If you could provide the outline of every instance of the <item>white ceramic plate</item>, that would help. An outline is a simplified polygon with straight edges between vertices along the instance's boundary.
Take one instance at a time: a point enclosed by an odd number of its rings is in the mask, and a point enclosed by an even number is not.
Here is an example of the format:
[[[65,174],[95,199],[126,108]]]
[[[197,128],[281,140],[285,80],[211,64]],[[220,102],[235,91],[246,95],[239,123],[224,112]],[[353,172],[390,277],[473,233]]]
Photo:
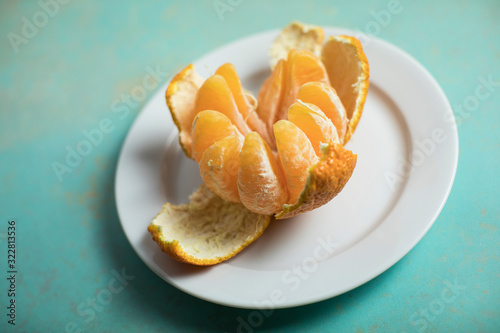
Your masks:
[[[358,162],[352,177],[342,192],[328,204],[318,209],[291,219],[272,223],[263,236],[234,258],[216,266],[203,268],[177,263],[161,251],[146,229],[165,202],[184,203],[201,182],[197,165],[185,156],[178,143],[177,132],[164,101],[165,84],[144,108],[132,127],[123,146],[116,175],[116,200],[123,229],[132,246],[144,262],[165,281],[194,296],[220,304],[245,308],[282,308],[308,304],[336,296],[363,284],[385,271],[412,249],[433,224],[445,203],[454,179],[458,157],[458,139],[454,117],[446,96],[431,75],[412,57],[389,43],[373,38],[362,40],[370,66],[370,88],[362,118],[347,148],[358,154]],[[235,65],[245,87],[255,92],[270,73],[267,52],[278,30],[248,37],[224,46],[194,62],[201,75],[208,78],[222,63],[230,62]],[[326,36],[338,34],[355,35],[353,31],[335,28],[325,28]]]

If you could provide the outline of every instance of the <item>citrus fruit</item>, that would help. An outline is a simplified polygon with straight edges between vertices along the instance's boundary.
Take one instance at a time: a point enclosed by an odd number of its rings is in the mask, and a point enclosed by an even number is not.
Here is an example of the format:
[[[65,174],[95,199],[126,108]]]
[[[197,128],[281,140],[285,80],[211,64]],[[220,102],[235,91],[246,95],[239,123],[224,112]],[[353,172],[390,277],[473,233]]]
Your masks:
[[[212,264],[228,259],[260,236],[272,217],[279,219],[289,218],[324,205],[342,190],[351,176],[356,164],[356,155],[344,147],[354,132],[361,115],[368,88],[368,64],[360,43],[351,36],[331,36],[323,46],[323,32],[321,28],[294,22],[280,33],[270,49],[272,74],[264,81],[256,99],[243,88],[235,67],[227,62],[219,67],[212,76],[203,81],[191,64],[173,78],[166,92],[167,104],[179,132],[179,141],[186,155],[198,162],[204,185],[192,196],[189,204],[177,207],[167,203],[148,229],[162,249],[176,259],[198,265]]]

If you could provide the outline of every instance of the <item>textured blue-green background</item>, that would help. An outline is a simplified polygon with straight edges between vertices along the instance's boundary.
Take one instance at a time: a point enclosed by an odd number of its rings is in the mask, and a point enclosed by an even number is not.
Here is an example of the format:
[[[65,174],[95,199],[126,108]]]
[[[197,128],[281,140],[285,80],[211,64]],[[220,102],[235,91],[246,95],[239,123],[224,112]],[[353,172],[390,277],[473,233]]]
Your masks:
[[[0,331],[13,328],[6,324],[6,243],[7,219],[17,219],[18,296],[16,330],[30,332],[62,332],[74,325],[86,332],[165,332],[216,331],[233,332],[238,329],[238,317],[247,318],[253,311],[218,306],[189,296],[167,284],[146,267],[131,248],[120,227],[114,200],[114,177],[119,151],[128,130],[147,99],[129,108],[130,113],[121,119],[112,110],[112,102],[142,83],[148,67],[171,73],[216,47],[249,34],[282,27],[292,20],[364,30],[376,21],[372,13],[388,8],[389,1],[239,1],[220,0],[232,8],[219,17],[212,1],[93,1],[73,0],[59,9],[37,33],[15,49],[9,40],[9,32],[22,36],[23,16],[30,22],[42,8],[36,1],[1,1],[0,8],[0,260]],[[296,332],[500,332],[500,244],[499,240],[500,200],[500,86],[495,86],[485,99],[466,113],[459,114],[460,158],[455,182],[446,206],[430,231],[410,253],[385,273],[366,284],[341,296],[315,304],[291,309],[277,310],[253,331]],[[410,53],[432,73],[443,88],[456,112],[464,102],[471,102],[481,77],[500,82],[500,1],[447,1],[401,0],[402,12],[392,16],[388,24],[375,33]],[[64,162],[67,145],[74,148],[84,137],[81,131],[95,129],[104,118],[109,118],[114,128],[71,173],[65,173],[60,183],[50,165],[54,161]],[[122,270],[136,277],[90,320],[90,315],[79,316],[76,308],[105,288],[113,277],[112,270]],[[441,309],[439,305],[445,285],[444,280],[462,287],[456,298]]]

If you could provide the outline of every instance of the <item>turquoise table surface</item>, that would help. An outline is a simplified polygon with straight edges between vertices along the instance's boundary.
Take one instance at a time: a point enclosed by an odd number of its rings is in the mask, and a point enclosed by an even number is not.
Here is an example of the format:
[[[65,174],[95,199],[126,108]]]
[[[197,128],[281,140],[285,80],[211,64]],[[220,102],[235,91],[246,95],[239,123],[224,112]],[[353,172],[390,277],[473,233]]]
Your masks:
[[[404,332],[500,332],[500,62],[500,0],[463,1],[391,0],[357,1],[269,1],[233,0],[183,1],[131,1],[35,0],[31,1],[0,1],[0,264],[0,332]],[[230,308],[203,301],[179,291],[154,274],[138,257],[122,232],[114,199],[114,177],[120,150],[131,124],[158,87],[176,71],[202,55],[226,43],[254,33],[280,28],[293,20],[360,30],[391,42],[411,54],[432,73],[448,97],[457,119],[460,145],[457,174],[449,199],[430,231],[402,260],[373,280],[345,294],[315,304],[274,311],[260,322],[252,310]],[[88,155],[56,171],[54,162],[64,164],[68,150],[74,149],[95,128],[104,129],[102,139],[88,148]],[[145,76],[156,74],[136,100],[126,97],[143,85]],[[15,248],[15,264],[8,262],[8,247]],[[117,105],[125,106],[126,113],[113,113]],[[241,326],[249,317],[256,325]],[[443,300],[448,290],[453,289],[453,297]],[[15,228],[15,242],[9,235]],[[387,12],[396,5],[397,12]]]

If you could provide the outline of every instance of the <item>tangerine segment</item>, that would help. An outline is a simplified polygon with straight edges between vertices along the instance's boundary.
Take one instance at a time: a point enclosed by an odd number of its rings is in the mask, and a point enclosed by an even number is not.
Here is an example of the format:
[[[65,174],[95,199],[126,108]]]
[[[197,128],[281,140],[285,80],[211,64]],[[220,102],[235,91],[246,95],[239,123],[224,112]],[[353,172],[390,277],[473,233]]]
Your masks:
[[[357,156],[350,151],[344,148],[342,144],[332,143],[322,147],[323,153],[322,157],[319,162],[309,168],[307,181],[304,189],[295,204],[288,205],[284,205],[282,211],[274,216],[278,219],[283,219],[295,216],[300,214],[317,208],[327,203],[340,193],[350,178],[356,165]]]
[[[321,156],[322,153],[320,148],[321,144],[327,144],[332,141],[339,142],[338,134],[331,120],[327,118],[318,106],[298,100],[296,103],[292,104],[288,111],[288,120],[298,126],[305,134],[311,143],[317,156]]]
[[[249,210],[256,213],[266,215],[270,215],[281,210],[283,205],[287,202],[288,196],[284,177],[276,158],[267,144],[257,132],[251,132],[245,138],[240,154],[240,165],[237,182],[241,201]]]
[[[297,98],[299,88],[304,84],[313,81],[323,82],[329,85],[329,79],[325,67],[319,58],[315,56],[310,52],[305,50],[296,50],[294,49],[289,52],[285,68],[285,82],[284,95],[280,111],[275,118],[275,122],[282,119],[286,119],[288,108],[294,103]]]
[[[188,157],[191,157],[191,125],[196,114],[195,109],[195,102],[197,93],[203,82],[203,78],[195,71],[194,66],[190,64],[174,77],[167,88],[165,96],[167,104],[173,119],[179,131],[179,141],[182,148]]]
[[[205,109],[211,109],[219,111],[227,115],[243,134],[245,135],[251,131],[256,131],[260,133],[266,142],[274,148],[275,146],[274,142],[269,134],[266,126],[255,111],[255,99],[248,93],[243,90],[240,80],[233,65],[228,63],[223,65],[217,70],[215,75],[209,78],[200,89],[196,109],[198,112]],[[210,96],[212,88],[217,90],[218,95]]]
[[[359,121],[367,95],[369,84],[369,65],[361,44],[356,38],[347,36],[335,36],[330,38],[323,47],[322,54],[322,60],[326,67],[331,85],[336,91],[345,108],[349,127],[344,140],[344,144],[348,142]]]
[[[239,111],[230,89],[227,83],[223,77],[219,75],[213,75],[207,79],[199,89],[195,109],[196,113],[206,110],[215,110],[221,112],[229,118],[232,124],[236,126],[240,132],[244,135],[250,132],[250,130],[240,112]]]
[[[300,87],[297,98],[306,103],[312,103],[320,108],[323,112],[332,122],[337,130],[338,136],[342,142],[346,132],[347,126],[347,121],[346,112],[344,107],[334,88],[322,82],[309,82]]]
[[[280,108],[284,93],[284,76],[285,60],[282,59],[278,61],[271,74],[266,80],[260,90],[258,96],[258,107],[257,111],[259,115],[264,121],[270,129],[275,121],[277,112]]]
[[[226,63],[219,67],[215,73],[216,75],[220,75],[224,78],[232,93],[235,102],[239,111],[242,115],[244,119],[247,119],[253,108],[252,104],[248,100],[236,71],[235,66],[229,63]]]
[[[304,132],[295,124],[286,120],[280,120],[273,126],[274,134],[276,138],[277,148],[282,167],[285,175],[289,196],[287,203],[295,203],[305,186],[308,173],[307,172],[308,168],[319,160],[311,143]]]
[[[239,165],[239,156],[243,143],[243,137],[240,135],[230,135],[216,142],[207,149],[203,154],[199,164],[201,176],[206,186],[208,187],[222,198],[229,201],[236,202],[241,202],[238,191],[237,185]]]
[[[205,150],[217,141],[222,139],[229,135],[241,135],[236,127],[233,125],[228,117],[220,112],[211,110],[206,110],[198,113],[193,122],[192,127],[192,158],[197,162],[199,162]]]
[[[217,69],[216,74],[221,75],[226,81],[231,91],[236,104],[239,111],[242,115],[250,130],[259,132],[264,140],[273,148],[275,148],[274,140],[271,137],[268,132],[268,128],[262,119],[258,115],[255,110],[257,106],[255,103],[255,98],[249,93],[244,90],[235,68],[233,64],[227,63]]]

